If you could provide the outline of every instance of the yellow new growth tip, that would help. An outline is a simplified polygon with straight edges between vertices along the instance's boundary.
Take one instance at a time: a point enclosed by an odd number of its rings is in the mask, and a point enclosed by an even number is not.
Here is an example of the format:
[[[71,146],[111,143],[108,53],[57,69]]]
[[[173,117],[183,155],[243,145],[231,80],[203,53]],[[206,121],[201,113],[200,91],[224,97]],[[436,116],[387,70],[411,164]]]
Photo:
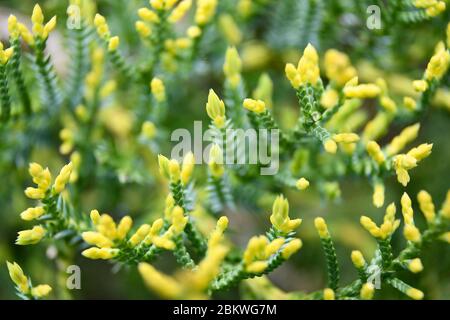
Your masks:
[[[427,143],[419,145],[419,146],[412,149],[406,154],[409,156],[415,158],[417,162],[419,162],[427,157],[431,154],[432,150],[433,144],[425,144]]]
[[[138,11],[138,15],[143,21],[151,23],[159,23],[160,20],[157,14],[153,11],[147,8],[140,8]]]
[[[195,165],[195,160],[194,156],[192,152],[189,152],[184,158],[183,160],[181,174],[181,180],[184,185],[188,184],[192,176]]]
[[[152,94],[153,94],[155,98],[158,102],[162,102],[166,100],[165,86],[163,82],[160,78],[154,77],[156,78],[153,78],[150,85]]]
[[[0,41],[0,64],[5,65],[7,64],[11,57],[14,51],[13,52],[13,48],[9,48],[5,50],[3,45]]]
[[[420,92],[425,92],[428,88],[428,83],[424,80],[416,80],[412,83],[415,91]]]
[[[94,25],[96,26],[98,35],[103,39],[106,40],[110,37],[110,33],[109,28],[106,22],[106,19],[101,15],[100,14],[96,14],[94,20]]]
[[[217,0],[198,0],[197,3],[197,8],[195,14],[195,21],[199,26],[203,26],[209,23],[212,19],[216,12],[216,9],[218,2]]]
[[[296,186],[298,190],[305,190],[309,187],[310,183],[308,180],[302,177],[298,181],[297,179]]]
[[[344,89],[344,93],[347,98],[357,98],[361,99],[370,98],[374,98],[378,96],[381,92],[380,88],[377,85],[373,84],[359,84],[361,85],[353,86],[346,86]]]
[[[168,18],[169,23],[175,23],[182,19],[186,14],[188,12],[192,5],[192,0],[183,0],[177,5],[171,13]]]
[[[29,292],[28,278],[25,275],[21,267],[15,262],[11,263],[7,261],[7,266],[10,278],[17,286],[20,291],[25,294]]]
[[[424,190],[422,190],[417,194],[417,199],[419,203],[420,209],[424,215],[428,223],[432,223],[434,221],[436,213],[435,212],[435,207],[433,203],[432,198],[430,194]]]
[[[24,211],[20,214],[21,218],[26,221],[30,221],[38,218],[43,215],[45,211],[43,207],[36,207],[34,208],[29,208]]]
[[[320,217],[316,217],[318,218],[315,218],[314,223],[316,229],[321,239],[322,238],[328,238],[330,237],[327,225],[324,219]]]
[[[409,288],[406,292],[407,295],[411,298],[415,300],[422,300],[424,296],[423,292],[415,288]]]
[[[39,285],[33,288],[32,287],[31,294],[35,297],[40,299],[48,295],[52,290],[52,289],[49,285],[45,284],[41,285]]]
[[[338,143],[345,143],[347,144],[356,142],[360,139],[358,135],[354,133],[339,133],[341,134],[336,134],[333,136],[333,140]]]
[[[414,224],[413,212],[411,199],[410,199],[409,195],[405,192],[404,192],[401,198],[401,200],[402,212],[405,224]]]
[[[373,284],[371,283],[366,283],[361,287],[360,294],[361,299],[365,300],[369,300],[373,299],[375,288]]]
[[[381,232],[380,228],[376,225],[376,223],[372,221],[373,220],[366,216],[361,216],[360,221],[361,225],[374,237],[377,238],[381,237]]]
[[[152,34],[152,30],[145,22],[141,21],[136,21],[135,26],[136,31],[137,31],[142,38],[146,38],[148,37]]]
[[[261,100],[245,99],[243,103],[244,108],[245,108],[250,111],[258,114],[262,113],[266,111],[266,107],[264,101]]]
[[[138,229],[131,237],[129,241],[130,245],[134,247],[141,243],[148,234],[150,232],[151,226],[147,224],[142,224]]]
[[[213,91],[215,90],[210,89],[206,106],[206,110],[208,115],[210,118],[218,128],[222,128],[224,127],[226,118],[225,117],[225,106],[223,101],[218,98],[217,94]]]
[[[66,184],[69,182],[71,173],[72,173],[73,166],[72,162],[70,162],[62,168],[59,174],[56,178],[54,183],[53,188],[54,193],[58,194],[62,192],[64,189]]]
[[[126,236],[130,230],[132,226],[133,222],[132,218],[128,216],[126,216],[122,218],[117,227],[117,237],[119,240],[123,240]]]
[[[446,198],[440,212],[441,212],[441,216],[446,219],[450,219],[450,190],[449,190],[446,195]]]
[[[288,200],[283,197],[283,195],[279,195],[276,199],[273,204],[272,213],[270,220],[273,226],[278,230],[284,233],[289,233],[293,231],[298,227],[299,227],[302,221],[301,219],[297,219],[291,220],[289,216],[289,205]]]
[[[310,44],[308,44],[304,51],[302,56],[298,64],[297,68],[291,64],[287,64],[285,68],[286,75],[289,80],[294,88],[297,89],[301,86],[307,84],[316,85],[320,79],[320,72],[318,62],[319,58],[316,49]]]
[[[400,151],[409,143],[417,138],[420,127],[420,126],[419,122],[415,124],[405,128],[400,134],[392,139],[391,143],[387,146],[386,151],[388,156],[391,156],[396,154]]]
[[[385,188],[383,183],[376,183],[374,187],[373,198],[373,203],[375,207],[379,208],[383,206],[385,197]]]
[[[385,157],[380,147],[377,142],[373,141],[369,141],[366,146],[366,149],[372,159],[373,159],[380,165],[384,163],[385,161]]]
[[[181,171],[180,165],[178,161],[174,159],[173,159],[169,161],[168,166],[169,173],[171,181],[176,182],[180,181]]]
[[[327,139],[323,144],[324,148],[327,153],[334,154],[337,152],[337,146],[336,142],[332,139]]]
[[[295,253],[302,248],[302,241],[299,239],[295,239],[291,241],[282,249],[282,255],[283,259],[287,260],[288,259]]]
[[[407,109],[411,111],[415,111],[417,108],[417,103],[413,98],[409,97],[404,97],[403,99],[403,103],[406,109]]]
[[[450,62],[450,53],[445,47],[437,51],[428,64],[425,73],[425,78],[430,81],[434,79],[440,80],[446,72],[449,66]]]
[[[413,225],[409,224],[406,224],[404,228],[404,235],[405,239],[412,242],[417,243],[421,241],[421,235],[419,229]]]
[[[82,254],[84,257],[95,260],[97,259],[108,260],[113,258],[118,255],[119,251],[119,249],[104,248],[97,248],[93,247],[83,251]]]
[[[218,178],[222,177],[225,171],[223,164],[223,152],[219,145],[215,144],[210,149],[208,166],[213,177]]]
[[[41,226],[35,226],[30,230],[18,231],[18,236],[16,240],[16,244],[21,245],[26,245],[35,244],[41,241],[41,239],[45,236],[46,232],[46,230]]]
[[[335,293],[332,289],[328,288],[325,288],[323,292],[323,296],[324,300],[335,300]]]
[[[361,252],[357,250],[353,250],[351,254],[351,258],[352,262],[357,269],[359,269],[363,268],[366,264],[366,262]]]
[[[242,67],[242,63],[237,50],[235,47],[229,47],[226,52],[225,58],[225,62],[223,66],[223,70],[226,77],[232,87],[235,88],[238,86],[241,80],[241,75],[240,75]]]
[[[153,290],[159,294],[164,298],[173,299],[180,296],[182,289],[179,283],[172,278],[161,273],[148,263],[141,263],[138,265],[138,269],[146,284]]]
[[[114,36],[109,39],[108,50],[108,51],[112,52],[117,50],[119,46],[120,42],[120,40],[118,36]]]
[[[418,273],[422,271],[423,270],[423,266],[421,260],[418,258],[411,260],[408,264],[408,268],[411,272],[416,273]]]
[[[83,232],[82,235],[83,240],[87,243],[91,245],[94,245],[100,248],[109,248],[113,246],[113,242],[109,239],[100,233],[98,232],[87,231],[89,232]]]

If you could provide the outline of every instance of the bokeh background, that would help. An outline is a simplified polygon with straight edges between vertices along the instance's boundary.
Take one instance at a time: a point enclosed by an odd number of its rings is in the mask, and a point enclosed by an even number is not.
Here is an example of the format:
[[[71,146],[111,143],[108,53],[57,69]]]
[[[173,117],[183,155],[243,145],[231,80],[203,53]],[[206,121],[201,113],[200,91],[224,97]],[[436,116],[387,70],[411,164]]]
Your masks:
[[[283,126],[290,127],[298,111],[296,98],[284,76],[284,63],[297,61],[305,45],[311,41],[322,56],[327,49],[336,48],[347,53],[357,68],[362,81],[373,81],[378,74],[385,76],[394,95],[401,97],[408,91],[408,79],[419,79],[437,42],[444,38],[446,24],[449,20],[449,10],[433,20],[416,25],[400,26],[381,26],[390,30],[368,30],[365,24],[367,17],[365,1],[351,1],[283,0],[263,10],[242,29],[242,38],[238,48],[243,60],[244,77],[249,88],[254,88],[261,73],[266,71],[274,81],[274,113]],[[28,228],[27,224],[20,220],[19,213],[32,204],[23,196],[23,189],[31,182],[27,175],[27,164],[16,159],[9,159],[9,163],[3,157],[0,169],[0,299],[15,299],[14,288],[8,276],[5,260],[17,261],[36,283],[50,283],[55,289],[52,298],[101,299],[145,299],[156,298],[145,287],[135,268],[116,270],[109,263],[84,259],[78,252],[73,256],[73,263],[79,265],[82,271],[82,290],[66,291],[57,287],[65,281],[64,262],[55,257],[54,247],[45,244],[23,247],[13,245],[18,231]],[[341,198],[336,201],[325,200],[313,186],[305,192],[285,191],[291,205],[291,215],[305,219],[298,232],[304,243],[302,251],[268,277],[277,285],[287,291],[313,291],[324,287],[326,282],[326,267],[319,239],[313,227],[313,219],[319,215],[326,218],[335,240],[342,272],[342,283],[348,283],[357,276],[350,259],[351,250],[359,249],[369,258],[373,253],[375,242],[359,225],[359,218],[361,214],[380,218],[384,212],[372,206],[372,190],[367,180],[350,178],[341,181]],[[416,143],[429,142],[434,143],[432,155],[412,172],[412,182],[404,189],[393,177],[386,181],[386,203],[398,201],[405,190],[413,197],[423,188],[431,193],[438,209],[450,187],[450,101],[433,105],[421,122],[421,133]],[[223,80],[222,67],[227,42],[218,26],[202,46],[201,68],[187,75],[176,90],[167,89],[170,96],[170,117],[165,124],[167,132],[182,126],[192,130],[193,120],[206,120],[204,106],[209,88],[221,89]],[[93,178],[80,197],[80,209],[86,213],[95,208],[119,217],[127,213],[139,221],[147,221],[160,209],[165,187],[158,179],[144,183],[119,183],[115,176],[101,179]],[[416,275],[405,272],[400,277],[410,284],[423,290],[429,299],[450,299],[450,247],[444,243],[437,243],[425,250],[422,260],[426,271]],[[106,16],[113,32],[121,37],[128,54],[132,56],[140,41],[134,30],[136,8],[147,5],[146,1],[128,0],[97,0],[98,11]],[[237,212],[230,213],[230,236],[238,246],[244,247],[251,236],[262,232],[268,227],[272,196],[261,198],[259,209],[240,207]],[[65,47],[65,15],[67,0],[39,1],[48,17],[57,14],[59,19],[58,33],[51,35],[49,49],[55,61],[58,73],[63,76],[70,62]],[[28,160],[40,162],[55,171],[67,160],[57,152],[60,142],[55,128],[46,141],[34,149]],[[0,0],[0,38],[7,43],[6,18],[13,12],[22,21],[28,21],[35,1]],[[176,267],[170,256],[158,260],[157,267],[168,273]],[[376,298],[404,298],[401,294],[384,287]],[[239,288],[217,295],[218,298],[238,298]],[[419,226],[424,226],[424,222],[414,199],[413,203]],[[398,235],[394,239],[394,249],[399,250],[404,244],[403,238]],[[382,140],[387,141],[401,130],[402,125],[398,125]],[[221,10],[228,10],[237,1],[232,0],[220,3]],[[167,153],[171,146],[168,141],[162,151]],[[305,15],[305,11],[312,13],[316,12],[316,16]],[[367,105],[368,113],[372,112],[373,106]],[[5,150],[0,140],[0,153]]]

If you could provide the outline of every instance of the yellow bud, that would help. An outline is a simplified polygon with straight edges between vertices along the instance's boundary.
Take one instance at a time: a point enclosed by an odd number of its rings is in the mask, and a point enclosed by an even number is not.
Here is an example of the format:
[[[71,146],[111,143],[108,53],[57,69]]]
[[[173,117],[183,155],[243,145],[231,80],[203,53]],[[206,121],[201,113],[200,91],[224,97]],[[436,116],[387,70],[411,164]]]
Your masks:
[[[192,4],[192,0],[184,0],[179,3],[171,13],[168,18],[169,23],[175,23],[182,19],[186,14],[189,9],[191,8]]]
[[[50,33],[55,29],[57,22],[57,18],[55,15],[44,27],[44,38],[47,38]]]
[[[411,272],[416,273],[418,273],[422,271],[423,270],[423,266],[421,260],[418,258],[411,260],[408,264],[408,268]]]
[[[359,137],[357,134],[353,133],[343,133],[339,134],[335,134],[333,137],[333,140],[338,143],[353,143],[359,141]]]
[[[374,187],[373,199],[373,203],[375,207],[379,208],[383,206],[384,202],[385,194],[385,189],[383,184],[381,183],[376,183]]]
[[[282,255],[283,259],[287,260],[288,259],[295,253],[302,248],[302,241],[299,239],[295,239],[291,241],[282,249]]]
[[[397,112],[397,108],[396,104],[392,99],[387,96],[382,96],[380,99],[380,105],[388,112],[392,113],[396,113]]]
[[[404,235],[407,240],[412,242],[416,243],[421,241],[421,236],[420,232],[417,227],[413,226],[415,225],[407,224],[404,228]]]
[[[168,167],[170,175],[171,180],[175,182],[181,181],[180,180],[180,165],[178,161],[174,159],[173,159],[169,161]]]
[[[381,91],[379,87],[377,85],[373,84],[360,84],[362,85],[352,86],[346,86],[344,89],[344,93],[347,98],[357,98],[362,99],[369,98],[373,98],[377,97],[380,93]]]
[[[28,198],[36,200],[43,199],[45,196],[45,192],[44,190],[30,187],[29,187],[25,189],[25,194]]]
[[[224,73],[227,79],[233,88],[236,88],[239,84],[241,79],[240,74],[242,66],[242,63],[237,50],[235,47],[229,47],[226,52],[225,61],[223,68]]]
[[[158,23],[160,20],[157,14],[153,11],[147,8],[140,8],[138,11],[138,16],[143,20],[146,22],[154,23]]]
[[[432,201],[431,195],[427,192],[425,190],[421,190],[418,194],[417,197],[419,204],[420,208],[426,219],[429,223],[433,222],[435,218],[435,207]]]
[[[141,133],[144,137],[148,139],[152,139],[155,137],[156,133],[156,127],[153,122],[149,121],[145,121],[142,126]]]
[[[425,92],[428,88],[428,83],[424,80],[416,80],[414,81],[413,82],[413,86],[415,91],[420,92]]]
[[[326,288],[325,290],[324,288],[323,295],[323,299],[326,300],[335,300],[335,293],[332,289],[328,288]]]
[[[447,193],[446,198],[443,205],[441,209],[441,216],[446,219],[450,219],[450,189]]]
[[[65,165],[61,170],[58,176],[56,177],[53,189],[56,194],[60,193],[65,187],[65,185],[69,182],[71,173],[72,173],[73,167],[72,161],[68,163],[70,164]]]
[[[410,142],[416,139],[420,128],[420,124],[418,123],[407,127],[397,136],[393,138],[391,142],[387,147],[386,151],[389,156],[397,154],[400,151]]]
[[[90,213],[90,218],[94,225],[97,225],[99,223],[100,219],[100,215],[98,211],[96,210],[92,210]]]
[[[430,155],[432,151],[433,144],[428,144],[424,143],[426,144],[422,144],[417,147],[410,150],[407,154],[407,155],[416,159],[417,161],[418,162],[422,160]]]
[[[40,8],[39,4],[36,4],[33,9],[32,15],[31,17],[31,21],[35,24],[43,24],[44,20],[44,16],[41,7]]]
[[[222,14],[219,18],[219,23],[220,29],[225,38],[229,44],[233,45],[237,45],[241,42],[243,37],[238,25],[236,23],[232,16],[228,14]]]
[[[82,235],[83,240],[88,244],[97,246],[101,248],[109,248],[113,246],[113,242],[109,239],[100,233],[98,232],[93,232],[89,231],[87,232],[83,232]]]
[[[157,271],[154,267],[147,263],[139,263],[138,268],[139,272],[143,278],[146,285],[156,292],[164,298],[169,299],[174,299],[181,296],[182,289],[181,284],[177,281]]]
[[[38,218],[43,215],[45,211],[43,207],[37,207],[35,208],[29,208],[21,213],[20,215],[22,219],[26,221],[30,221]]]
[[[299,73],[296,67],[292,64],[288,63],[285,67],[285,72],[286,76],[294,89],[298,89],[300,86],[301,82],[301,78]]]
[[[217,224],[216,228],[222,232],[223,232],[227,229],[229,221],[227,217],[225,216],[221,216],[223,217],[220,217],[217,223]]]
[[[189,38],[195,38],[199,37],[202,33],[202,30],[197,26],[191,26],[187,29],[187,33],[186,33]]]
[[[314,220],[314,224],[316,229],[318,233],[321,238],[329,238],[329,234],[328,230],[327,225],[324,219],[320,217],[318,217]]]
[[[160,154],[158,156],[159,169],[160,173],[163,177],[168,178],[170,177],[169,168],[169,164],[170,160],[166,157]]]
[[[254,274],[262,273],[268,266],[268,262],[266,261],[257,261],[253,262],[247,266],[246,267],[246,271],[249,273],[256,273]]]
[[[302,190],[304,190],[308,188],[310,184],[310,182],[306,179],[302,177],[302,178],[299,179],[296,183],[296,185],[297,189]]]
[[[11,279],[18,287],[22,293],[28,293],[29,290],[28,279],[25,275],[21,267],[15,262],[11,263],[7,261],[7,266],[9,274]]]
[[[151,226],[147,224],[142,224],[138,229],[132,236],[129,241],[132,247],[136,246],[140,243],[142,242],[149,232],[151,228]]]
[[[385,162],[385,157],[379,145],[374,141],[369,141],[366,146],[366,148],[369,154],[377,163],[381,165],[382,164]]]
[[[126,216],[122,218],[117,228],[117,236],[120,240],[124,239],[131,228],[133,223],[132,217]]]
[[[361,252],[357,250],[353,251],[352,250],[351,257],[352,262],[357,269],[359,269],[363,268],[366,264],[366,262]]]
[[[407,295],[411,298],[415,300],[422,300],[424,296],[423,292],[417,289],[413,288],[409,288],[406,292]]]
[[[172,213],[172,227],[176,234],[180,234],[184,229],[188,221],[188,217],[184,217],[184,210],[179,206],[175,206]]]
[[[108,260],[113,258],[119,254],[119,249],[103,248],[97,248],[93,247],[83,251],[82,254],[85,257],[91,259],[97,259]]]
[[[413,111],[417,109],[417,103],[413,98],[409,97],[404,97],[403,99],[403,103],[406,108],[411,111]]]
[[[120,40],[118,36],[113,36],[109,41],[108,47],[108,51],[112,52],[117,50],[120,43]]]
[[[370,300],[373,298],[375,290],[374,285],[371,283],[366,283],[361,287],[360,294],[361,299],[366,300]]]
[[[325,151],[328,153],[333,154],[335,154],[337,150],[337,146],[336,142],[332,139],[328,139],[323,143]]]
[[[45,284],[46,285],[39,285],[33,288],[32,288],[31,292],[32,296],[38,298],[42,298],[48,295],[52,290],[52,289],[49,285]]]
[[[262,113],[266,111],[266,107],[264,102],[261,100],[245,99],[243,103],[243,106],[248,110],[258,114]]]
[[[218,178],[222,177],[225,171],[224,172],[223,159],[223,152],[221,148],[216,144],[215,144],[211,147],[209,155],[209,161],[208,165],[212,176],[216,178]]]
[[[141,37],[145,38],[149,37],[152,33],[152,29],[146,24],[142,21],[137,21],[135,24],[136,31],[140,34]]]
[[[167,99],[166,98],[165,88],[164,84],[162,80],[156,77],[154,78],[153,78],[150,85],[151,87],[151,91],[155,98],[158,102],[162,102]]]
[[[223,101],[219,99],[219,98],[215,92],[211,89],[210,89],[208,97],[208,101],[206,105],[206,109],[207,113],[210,118],[210,119],[214,120],[218,117],[224,118],[225,116],[225,106]]]
[[[18,236],[16,240],[16,244],[21,245],[26,245],[35,244],[41,241],[41,239],[45,236],[46,232],[46,230],[41,226],[35,226],[30,230],[26,230],[18,232]]]
[[[360,218],[360,222],[361,224],[372,236],[377,238],[381,236],[381,231],[375,223],[369,217],[363,216]]]
[[[195,160],[194,156],[192,152],[190,152],[184,157],[183,161],[181,173],[181,180],[184,185],[188,184],[191,178],[194,168],[195,164]]]
[[[333,89],[329,89],[325,90],[321,97],[320,102],[326,109],[329,109],[333,107],[338,104],[339,100],[339,95],[337,91]]]

